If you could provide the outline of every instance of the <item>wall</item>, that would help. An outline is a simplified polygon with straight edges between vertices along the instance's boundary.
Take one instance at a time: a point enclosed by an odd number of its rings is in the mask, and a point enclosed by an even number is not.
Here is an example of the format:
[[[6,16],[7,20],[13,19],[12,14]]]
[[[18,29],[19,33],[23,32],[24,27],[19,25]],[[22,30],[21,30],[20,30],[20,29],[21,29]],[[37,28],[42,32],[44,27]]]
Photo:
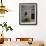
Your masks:
[[[5,6],[11,10],[7,13],[4,16],[6,17],[0,17],[0,23],[3,23],[5,21],[5,22],[8,22],[8,25],[12,25],[12,27],[14,30],[11,33],[9,30],[7,33],[4,31],[5,33],[4,33],[5,37],[10,37],[13,38],[13,39],[17,37],[33,37],[34,38],[34,40],[43,40],[43,41],[46,41],[46,7],[45,4],[46,4],[46,1],[45,0],[3,0]],[[37,7],[38,6],[38,10],[37,13],[38,15],[37,15],[37,22],[39,23],[37,25],[29,25],[27,26],[27,25],[19,25],[19,3],[31,3],[34,2],[34,3],[38,3]],[[6,34],[6,35],[5,34]]]

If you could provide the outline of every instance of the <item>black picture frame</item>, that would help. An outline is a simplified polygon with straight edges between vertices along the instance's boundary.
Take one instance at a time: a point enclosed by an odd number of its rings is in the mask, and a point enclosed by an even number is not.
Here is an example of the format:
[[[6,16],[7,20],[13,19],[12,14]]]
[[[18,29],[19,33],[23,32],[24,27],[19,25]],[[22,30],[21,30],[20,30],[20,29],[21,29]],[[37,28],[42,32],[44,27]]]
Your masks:
[[[19,23],[20,25],[37,25],[37,3],[19,3]],[[33,12],[31,11],[32,12],[31,15],[34,15],[35,14],[35,17],[33,16],[31,20],[32,20],[32,23],[26,19],[25,19],[24,21],[21,21],[21,16],[23,18],[22,14],[24,13],[22,11],[23,11],[22,8],[23,7],[23,10],[25,6],[25,9],[27,9],[27,11],[29,12],[28,10],[29,8],[26,7],[31,7],[34,6],[35,7],[34,9],[35,9],[34,14],[33,14]],[[28,14],[25,12],[25,14],[24,14],[26,16]],[[34,21],[34,18],[35,18],[35,21]],[[34,10],[31,8],[32,10]],[[27,21],[25,22],[25,20]],[[27,16],[28,17],[28,16]],[[26,18],[26,17],[25,18]],[[29,17],[30,18],[30,17]],[[34,21],[34,22],[33,21]]]

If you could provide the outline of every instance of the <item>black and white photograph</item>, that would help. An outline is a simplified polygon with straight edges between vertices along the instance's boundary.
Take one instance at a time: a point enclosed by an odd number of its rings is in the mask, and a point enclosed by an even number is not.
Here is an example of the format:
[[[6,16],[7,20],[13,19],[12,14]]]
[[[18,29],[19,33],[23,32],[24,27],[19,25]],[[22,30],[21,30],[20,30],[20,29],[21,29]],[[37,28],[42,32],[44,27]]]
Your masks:
[[[19,3],[19,24],[22,25],[37,25],[37,3]]]

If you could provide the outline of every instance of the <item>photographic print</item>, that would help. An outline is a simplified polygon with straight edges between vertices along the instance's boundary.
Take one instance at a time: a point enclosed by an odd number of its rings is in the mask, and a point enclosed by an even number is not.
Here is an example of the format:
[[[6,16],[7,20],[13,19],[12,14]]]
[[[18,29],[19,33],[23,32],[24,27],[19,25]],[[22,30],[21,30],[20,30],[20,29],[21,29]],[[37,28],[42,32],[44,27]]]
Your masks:
[[[37,3],[19,3],[19,24],[22,25],[37,25]]]

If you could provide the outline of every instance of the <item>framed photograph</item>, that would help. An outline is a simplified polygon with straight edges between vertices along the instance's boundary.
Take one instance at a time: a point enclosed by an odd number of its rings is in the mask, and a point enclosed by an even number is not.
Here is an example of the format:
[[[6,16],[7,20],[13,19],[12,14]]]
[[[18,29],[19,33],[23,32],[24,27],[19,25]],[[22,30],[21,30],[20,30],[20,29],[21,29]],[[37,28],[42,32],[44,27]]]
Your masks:
[[[37,3],[19,3],[19,24],[22,25],[37,25]]]

